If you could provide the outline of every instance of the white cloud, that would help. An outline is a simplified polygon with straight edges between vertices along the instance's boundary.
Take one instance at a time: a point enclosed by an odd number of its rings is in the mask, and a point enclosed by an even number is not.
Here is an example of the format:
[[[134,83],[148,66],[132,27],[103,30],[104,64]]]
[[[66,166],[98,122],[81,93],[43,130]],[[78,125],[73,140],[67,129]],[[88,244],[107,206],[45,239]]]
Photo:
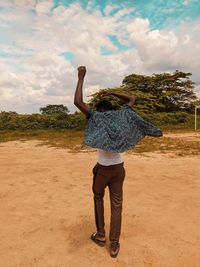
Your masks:
[[[196,21],[191,23],[182,22],[180,26],[176,31],[156,30],[151,30],[150,25],[148,20],[139,19],[135,19],[131,24],[127,26],[127,30],[129,33],[129,41],[136,45],[136,47],[139,56],[143,63],[143,70],[152,72],[157,71],[173,71],[179,69],[185,71],[191,71],[194,75],[193,77],[198,84],[200,81],[197,77],[200,66],[200,44],[199,46],[200,38],[200,21]]]
[[[106,16],[109,16],[111,12],[115,11],[118,7],[117,5],[113,6],[115,5],[107,5],[105,8],[104,12]]]
[[[189,5],[190,1],[191,0],[184,0],[183,3],[183,5],[187,5],[185,6]]]
[[[174,32],[170,31],[165,32],[165,31],[154,30],[150,30],[150,22],[146,19],[135,19],[131,24],[127,26],[127,30],[130,35],[129,41],[136,45],[139,55],[141,59],[144,63],[144,67],[148,69],[156,67],[159,69],[166,69],[166,65],[173,64],[172,57],[176,48],[178,43],[178,39]]]
[[[191,71],[194,75],[195,81],[200,84],[198,72],[200,67],[200,33],[199,20],[192,23],[183,22],[177,30],[152,30],[148,19],[126,17],[126,19],[120,19],[132,11],[125,8],[115,14],[111,18],[108,14],[117,8],[111,5],[106,7],[104,17],[98,10],[93,13],[83,10],[79,4],[74,4],[67,8],[59,6],[50,13],[52,6],[51,1],[22,1],[16,6],[17,1],[7,4],[7,13],[0,17],[0,22],[5,26],[3,32],[4,39],[0,43],[1,52],[13,55],[13,57],[2,58],[0,64],[1,75],[0,80],[0,109],[13,110],[20,112],[39,112],[39,107],[51,103],[61,103],[67,105],[70,110],[74,112],[73,97],[76,85],[77,74],[76,69],[78,65],[87,65],[87,75],[85,81],[85,91],[86,95],[103,88],[120,85],[124,76],[133,73],[150,74],[154,72],[173,71],[177,69],[185,71]],[[126,51],[119,50],[109,39],[107,35],[115,35],[122,44],[134,47]],[[71,62],[67,61],[60,55],[65,52],[72,52],[75,57]],[[101,56],[101,47],[106,47],[112,55]],[[36,10],[36,14],[30,11],[34,6]],[[16,53],[22,57],[15,57]],[[93,5],[91,1],[91,10]],[[16,12],[13,12],[14,7]]]
[[[17,0],[11,0],[13,1],[9,1],[7,2],[14,5],[15,8],[15,6],[26,7],[35,7],[38,1],[36,0],[19,0],[21,1]]]
[[[43,13],[45,14],[50,12],[50,11],[53,6],[51,2],[46,1],[44,2],[40,2],[36,5],[36,9],[35,9],[38,14]]]

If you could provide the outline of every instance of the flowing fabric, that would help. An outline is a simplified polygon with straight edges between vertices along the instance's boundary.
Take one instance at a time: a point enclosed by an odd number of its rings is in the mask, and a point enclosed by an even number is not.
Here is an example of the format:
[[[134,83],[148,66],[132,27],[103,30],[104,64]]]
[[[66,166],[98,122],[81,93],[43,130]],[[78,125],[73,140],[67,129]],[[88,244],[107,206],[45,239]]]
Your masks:
[[[147,135],[156,137],[162,135],[162,131],[151,123],[145,120],[133,111],[133,109],[128,105],[120,110],[112,110],[104,112],[99,112],[93,109],[89,109],[88,122],[84,139],[84,144],[94,148],[98,148],[115,153],[121,153],[127,150],[132,148],[143,138]]]

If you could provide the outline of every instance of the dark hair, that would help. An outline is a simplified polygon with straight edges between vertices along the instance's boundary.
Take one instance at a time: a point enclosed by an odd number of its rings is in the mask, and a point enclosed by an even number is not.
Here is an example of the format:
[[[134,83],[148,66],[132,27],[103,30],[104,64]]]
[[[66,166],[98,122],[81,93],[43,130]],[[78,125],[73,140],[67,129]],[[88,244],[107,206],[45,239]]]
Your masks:
[[[100,100],[96,106],[97,111],[100,111],[102,109],[106,111],[111,110],[116,110],[116,107],[112,105],[112,104],[109,100],[105,99],[101,99],[103,100]]]

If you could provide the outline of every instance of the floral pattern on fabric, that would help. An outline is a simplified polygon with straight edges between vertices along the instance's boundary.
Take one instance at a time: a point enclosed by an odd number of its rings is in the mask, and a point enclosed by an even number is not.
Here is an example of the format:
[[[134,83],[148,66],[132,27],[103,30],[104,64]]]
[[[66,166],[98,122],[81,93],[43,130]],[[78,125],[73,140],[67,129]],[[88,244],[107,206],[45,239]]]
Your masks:
[[[98,148],[115,153],[121,153],[127,150],[132,148],[143,138],[147,135],[156,137],[162,134],[161,130],[151,123],[145,120],[133,111],[133,109],[128,105],[120,110],[112,110],[104,112],[99,112],[93,109],[89,109],[88,123],[84,139],[84,144],[94,148]]]

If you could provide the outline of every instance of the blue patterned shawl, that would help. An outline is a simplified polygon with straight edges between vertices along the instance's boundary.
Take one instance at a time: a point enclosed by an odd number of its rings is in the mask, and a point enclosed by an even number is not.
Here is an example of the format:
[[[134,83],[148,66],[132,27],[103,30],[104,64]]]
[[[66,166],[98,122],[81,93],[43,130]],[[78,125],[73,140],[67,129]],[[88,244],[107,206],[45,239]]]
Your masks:
[[[86,130],[84,140],[84,144],[94,148],[98,148],[115,153],[120,153],[132,148],[143,138],[147,135],[156,137],[162,135],[161,130],[151,123],[146,121],[133,111],[133,109],[128,105],[120,110],[113,111],[99,112],[93,109],[89,110],[88,120],[88,124]]]

